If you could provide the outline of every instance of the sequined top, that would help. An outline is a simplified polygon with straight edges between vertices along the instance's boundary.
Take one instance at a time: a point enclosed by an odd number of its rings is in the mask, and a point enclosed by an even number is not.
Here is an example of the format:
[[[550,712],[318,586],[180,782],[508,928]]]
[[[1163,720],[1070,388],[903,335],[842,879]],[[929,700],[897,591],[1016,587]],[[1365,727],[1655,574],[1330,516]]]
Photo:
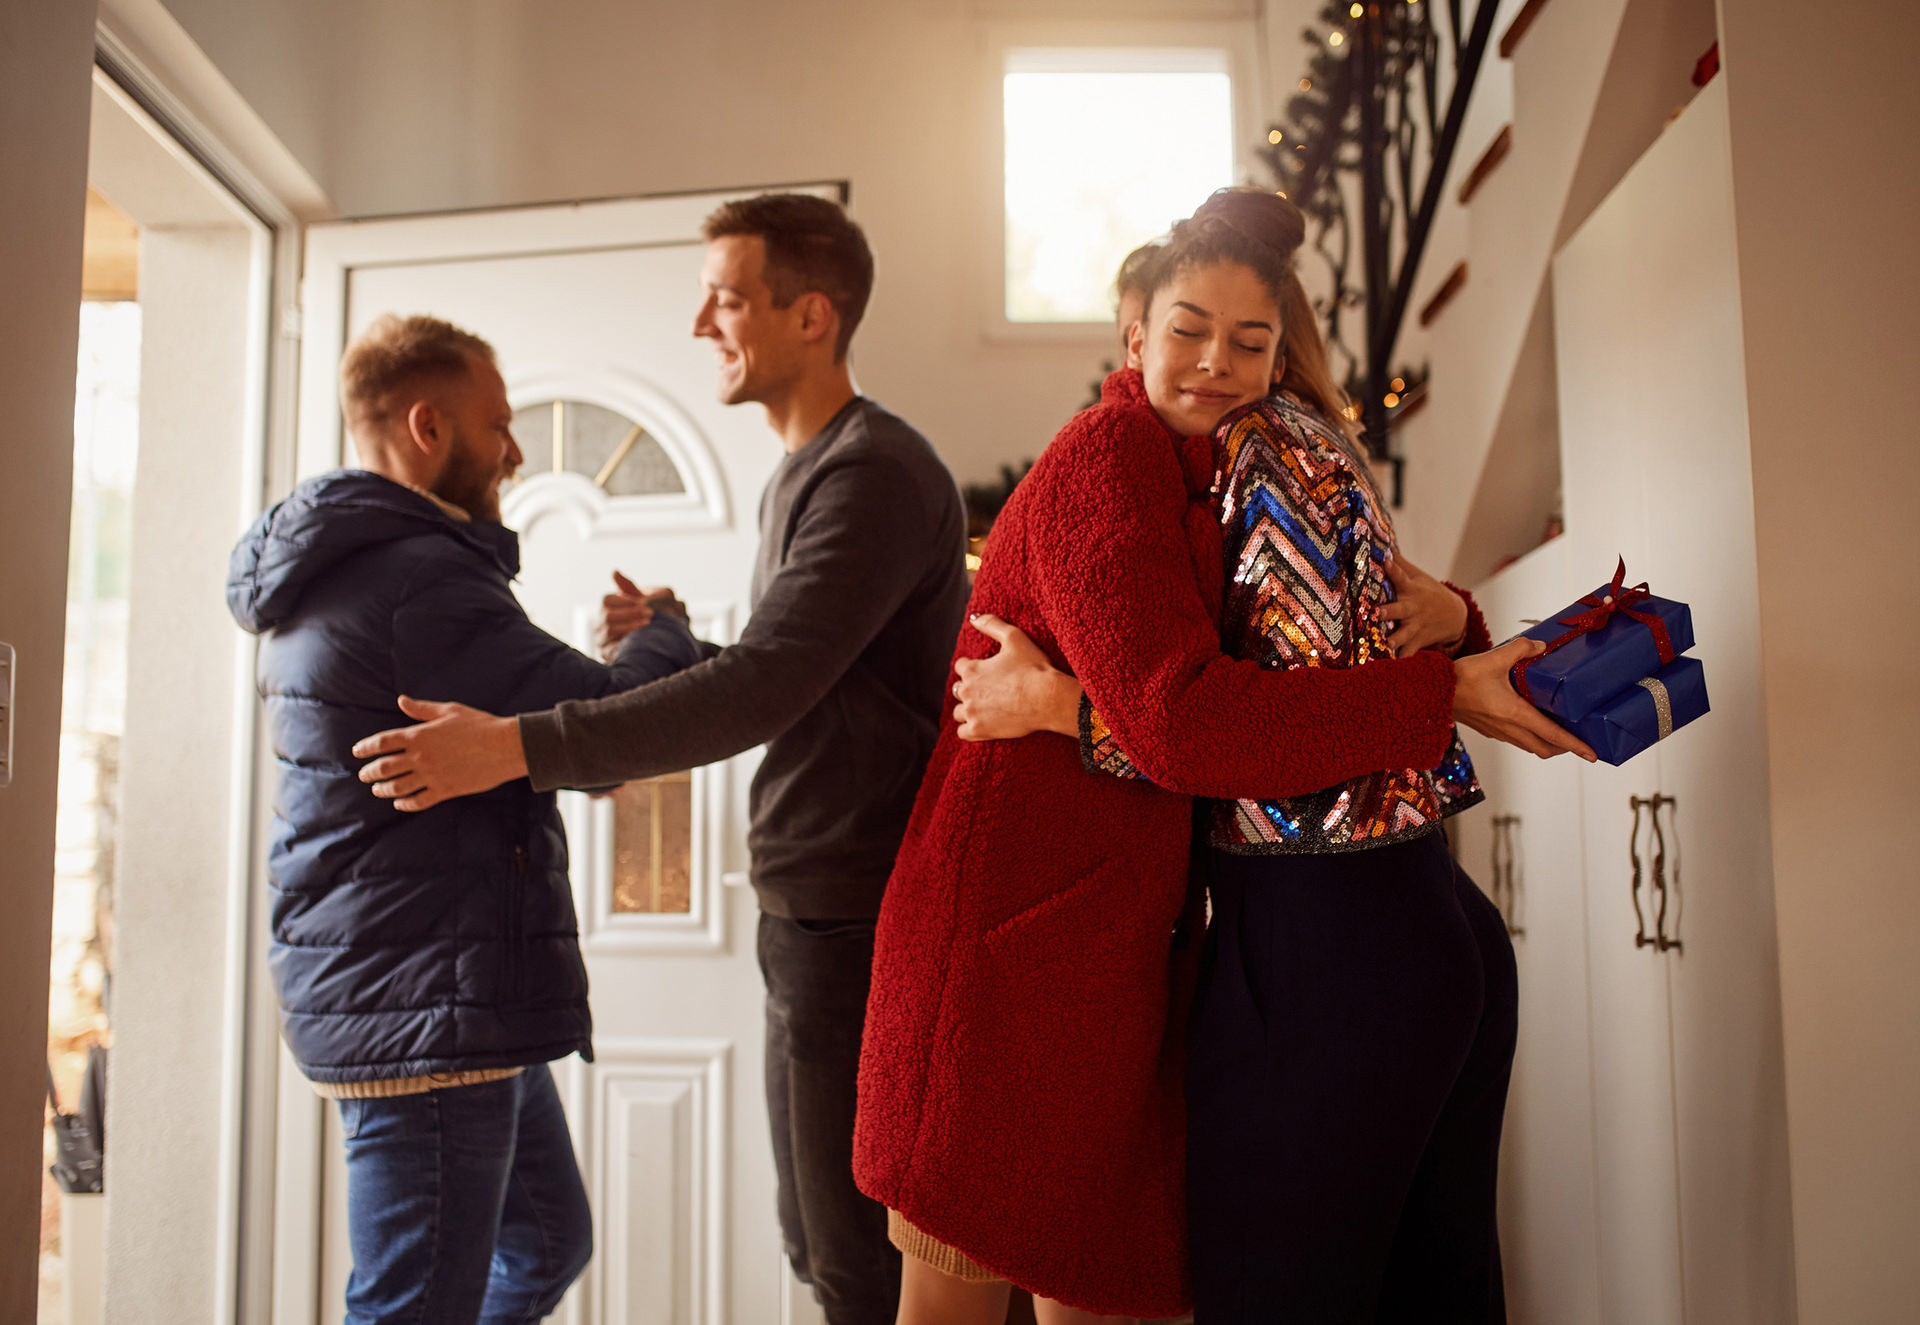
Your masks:
[[[1352,667],[1392,656],[1388,624],[1378,613],[1395,595],[1385,568],[1397,550],[1393,527],[1366,464],[1343,433],[1291,395],[1277,394],[1228,420],[1216,437],[1215,506],[1222,526],[1227,584],[1221,623],[1223,651],[1267,668]],[[1484,798],[1457,732],[1442,763],[1432,770],[1392,769],[1365,775],[1305,796],[1217,801],[1211,807],[1211,844],[1241,854],[1324,853],[1364,849],[1421,835]],[[1083,711],[1083,758],[1093,770],[1121,777],[1142,776],[1089,705]]]

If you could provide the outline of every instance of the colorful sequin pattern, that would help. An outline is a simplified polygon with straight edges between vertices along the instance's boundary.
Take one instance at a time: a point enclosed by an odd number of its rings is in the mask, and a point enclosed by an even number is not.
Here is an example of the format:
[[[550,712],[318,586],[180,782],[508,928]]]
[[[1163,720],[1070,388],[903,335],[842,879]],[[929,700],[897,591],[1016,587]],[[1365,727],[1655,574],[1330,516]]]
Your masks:
[[[1080,711],[1083,763],[1091,770],[1124,779],[1143,779],[1143,775],[1120,746],[1116,737],[1098,712],[1083,695]]]
[[[1380,608],[1394,597],[1385,568],[1395,549],[1394,530],[1365,463],[1345,436],[1291,396],[1276,395],[1234,421],[1218,440],[1219,475],[1215,483],[1229,578],[1222,620],[1225,651],[1269,668],[1358,666],[1393,654]],[[1442,764],[1434,770],[1400,769],[1371,774],[1316,793],[1280,800],[1218,801],[1213,812],[1212,841],[1222,849],[1245,853],[1322,853],[1362,849],[1421,834],[1484,798],[1457,733]]]

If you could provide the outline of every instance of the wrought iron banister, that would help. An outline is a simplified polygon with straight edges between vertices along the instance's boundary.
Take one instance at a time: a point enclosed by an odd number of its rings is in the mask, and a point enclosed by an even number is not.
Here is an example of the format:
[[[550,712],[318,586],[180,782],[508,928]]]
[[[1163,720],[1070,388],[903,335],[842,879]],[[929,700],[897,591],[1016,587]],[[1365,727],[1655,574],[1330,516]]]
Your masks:
[[[1348,390],[1359,402],[1367,445],[1375,456],[1387,457],[1392,404],[1413,393],[1405,387],[1389,389],[1391,379],[1423,384],[1425,372],[1391,366],[1478,74],[1491,39],[1498,0],[1476,0],[1470,27],[1463,27],[1462,0],[1331,0],[1303,36],[1314,48],[1307,76],[1287,107],[1288,123],[1271,130],[1266,158],[1281,188],[1308,216],[1313,246],[1333,272],[1333,296],[1322,306],[1331,339],[1348,360]],[[1342,312],[1364,306],[1367,321],[1362,353],[1353,353],[1342,336]],[[1352,222],[1342,176],[1359,175],[1359,224]],[[1443,43],[1428,11],[1438,3],[1446,13],[1448,40]],[[1355,229],[1360,236],[1359,272],[1351,272]],[[1448,56],[1451,72],[1442,115],[1440,94]]]

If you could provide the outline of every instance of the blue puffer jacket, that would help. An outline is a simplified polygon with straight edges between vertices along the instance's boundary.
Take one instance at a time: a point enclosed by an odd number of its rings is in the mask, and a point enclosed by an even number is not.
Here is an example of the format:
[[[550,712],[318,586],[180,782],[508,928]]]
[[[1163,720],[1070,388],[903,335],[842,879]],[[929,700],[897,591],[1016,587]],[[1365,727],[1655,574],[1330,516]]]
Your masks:
[[[458,701],[500,714],[544,709],[564,700],[603,696],[684,668],[704,652],[679,620],[663,617],[627,638],[612,666],[578,652],[531,624],[509,587],[519,568],[518,538],[498,523],[460,523],[407,487],[365,471],[338,471],[305,482],[250,529],[233,553],[227,595],[241,627],[262,636],[258,677],[278,770],[269,871],[273,891],[271,964],[287,1043],[310,1080],[337,1083],[539,1063],[591,1049],[587,985],[568,880],[566,842],[554,794],[535,794],[525,779],[418,813],[401,813],[358,781],[351,745],[366,735],[407,722],[396,696]]]

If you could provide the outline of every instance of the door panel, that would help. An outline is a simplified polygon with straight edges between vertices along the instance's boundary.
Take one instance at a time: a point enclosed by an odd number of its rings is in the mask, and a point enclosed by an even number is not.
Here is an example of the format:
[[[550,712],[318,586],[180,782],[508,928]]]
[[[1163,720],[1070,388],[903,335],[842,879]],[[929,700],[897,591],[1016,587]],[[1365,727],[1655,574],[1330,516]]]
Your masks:
[[[1508,917],[1520,977],[1519,1037],[1502,1145],[1500,1206],[1502,1247],[1510,1318],[1518,1325],[1598,1325],[1599,1311],[1587,933],[1579,763],[1566,756],[1543,762],[1523,750],[1465,734],[1488,800],[1457,820],[1460,863]],[[1475,588],[1476,597],[1496,641],[1520,632],[1523,618],[1555,610],[1570,581],[1565,538],[1548,543]]]
[[[1608,200],[1583,239],[1611,250],[1618,294],[1640,307],[1643,332],[1620,368],[1651,463],[1643,471],[1648,530],[1645,574],[1659,593],[1689,602],[1714,711],[1656,751],[1660,788],[1672,798],[1674,913],[1669,925],[1683,946],[1667,955],[1672,993],[1676,1117],[1687,1317],[1695,1325],[1792,1321],[1791,1239],[1770,844],[1765,822],[1769,795],[1759,660],[1757,589],[1745,383],[1724,80],[1703,91]]]
[[[1677,1325],[1684,1319],[1669,997],[1666,966],[1656,948],[1641,941],[1654,933],[1649,905],[1650,861],[1642,855],[1639,910],[1633,889],[1635,844],[1648,836],[1644,810],[1636,839],[1631,798],[1653,796],[1659,785],[1657,755],[1643,755],[1619,769],[1597,764],[1581,770],[1592,1021],[1596,1175],[1602,1319],[1610,1325]],[[1647,470],[1663,458],[1650,444],[1630,374],[1646,349],[1637,335],[1644,313],[1619,268],[1633,262],[1596,213],[1557,256],[1552,266],[1565,511],[1572,583],[1548,612],[1604,581],[1622,556],[1632,583],[1648,574]]]
[[[529,464],[503,503],[505,520],[522,534],[523,572],[515,588],[534,621],[580,648],[615,568],[644,585],[669,584],[688,605],[695,632],[724,645],[746,620],[759,494],[782,452],[759,410],[727,408],[714,400],[712,351],[691,336],[703,257],[698,222],[728,194],[315,227],[308,252],[308,358],[303,367],[302,466],[308,473],[336,463],[341,452],[327,360],[380,313],[433,313],[484,336],[496,347]],[[789,1297],[777,1226],[762,1084],[762,989],[753,947],[758,908],[746,884],[746,795],[757,751],[689,775],[627,789],[617,803],[562,794],[596,1026],[596,1062],[555,1065],[595,1214],[597,1255],[558,1319],[696,1325],[806,1318]],[[318,1293],[323,1316],[334,1316],[346,1270],[343,1218],[335,1198]],[[322,1154],[330,1195],[340,1184],[338,1137],[330,1134]]]
[[[1775,932],[1766,817],[1769,795],[1760,687],[1752,500],[1724,80],[1704,90],[1603,203],[1555,262],[1569,524],[1596,557],[1613,555],[1594,538],[1637,523],[1628,577],[1690,604],[1714,712],[1621,770],[1590,769],[1587,829],[1594,922],[1596,1037],[1633,1025],[1637,1034],[1606,1049],[1631,1065],[1619,1083],[1597,1067],[1596,1078],[1615,1103],[1601,1106],[1603,1187],[1620,1187],[1617,1210],[1602,1209],[1603,1240],[1653,1253],[1652,1226],[1678,1259],[1678,1281],[1646,1277],[1621,1278],[1638,1260],[1609,1261],[1603,1281],[1621,1305],[1608,1319],[1780,1323],[1794,1318]],[[1624,798],[1658,792],[1674,801],[1660,811],[1670,903],[1665,932],[1681,944],[1659,956],[1628,950],[1604,931],[1600,914],[1632,870],[1621,857],[1631,819]],[[1632,1119],[1643,1150],[1634,1162],[1618,1155],[1629,1134],[1607,1130],[1607,1114]],[[1673,1171],[1657,1201],[1643,1186],[1669,1161]],[[1639,844],[1647,873],[1655,846],[1644,826]],[[1601,951],[1618,980],[1603,992]],[[1655,1224],[1623,1226],[1634,1210]],[[1667,1139],[1652,1139],[1664,1110]],[[1659,969],[1657,993],[1644,975]]]

